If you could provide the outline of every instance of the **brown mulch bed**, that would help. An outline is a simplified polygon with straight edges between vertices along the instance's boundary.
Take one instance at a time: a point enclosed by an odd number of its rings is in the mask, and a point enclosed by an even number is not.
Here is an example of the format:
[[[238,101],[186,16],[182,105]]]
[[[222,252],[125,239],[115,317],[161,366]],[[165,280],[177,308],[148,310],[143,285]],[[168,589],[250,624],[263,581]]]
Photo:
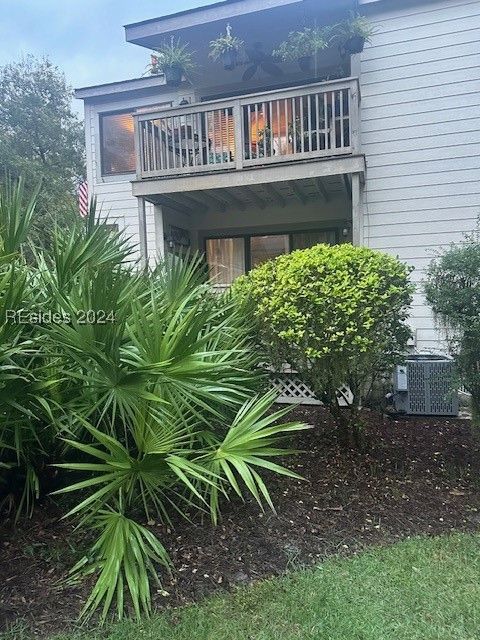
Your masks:
[[[287,459],[287,464],[306,478],[305,482],[271,476],[268,483],[278,514],[264,513],[252,502],[242,503],[235,499],[224,505],[222,522],[216,527],[199,519],[191,523],[177,519],[173,530],[160,525],[152,525],[171,555],[175,568],[174,575],[162,577],[163,589],[154,594],[156,607],[176,606],[199,599],[213,592],[281,573],[288,569],[313,564],[332,553],[352,554],[366,546],[390,543],[409,536],[421,534],[436,535],[456,530],[475,531],[480,529],[480,444],[472,438],[469,421],[431,418],[393,418],[366,411],[371,447],[369,453],[348,450],[337,442],[328,417],[321,408],[298,408],[294,413],[295,417],[316,426],[311,431],[300,433],[295,445],[306,452]],[[68,628],[78,613],[87,591],[86,587],[62,588],[57,584],[73,561],[81,556],[85,543],[69,522],[59,521],[60,511],[52,504],[45,504],[32,519],[13,530],[9,521],[0,526],[0,628],[23,618],[35,633],[42,636]]]

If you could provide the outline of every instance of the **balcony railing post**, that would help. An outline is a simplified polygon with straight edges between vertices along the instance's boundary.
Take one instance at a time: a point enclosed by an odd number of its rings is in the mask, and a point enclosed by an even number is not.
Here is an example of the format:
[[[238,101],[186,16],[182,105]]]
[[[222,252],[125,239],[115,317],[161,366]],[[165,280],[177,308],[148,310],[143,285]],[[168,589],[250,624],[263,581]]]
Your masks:
[[[351,137],[350,144],[352,151],[355,154],[360,153],[360,115],[359,111],[360,105],[358,80],[353,80],[349,89],[349,94],[350,134]]]
[[[244,155],[245,153],[244,144],[242,108],[240,101],[236,100],[233,105],[234,136],[235,144],[235,158],[236,170],[242,170],[244,165]]]
[[[134,119],[137,175],[138,179],[215,171],[236,170],[299,160],[314,160],[335,155],[360,154],[360,88],[357,77],[278,90],[227,99],[210,101],[183,107],[138,112]]]
[[[142,169],[143,147],[140,137],[141,131],[141,125],[138,117],[134,117],[134,141],[135,147],[136,169],[136,174],[138,179],[142,179]]]

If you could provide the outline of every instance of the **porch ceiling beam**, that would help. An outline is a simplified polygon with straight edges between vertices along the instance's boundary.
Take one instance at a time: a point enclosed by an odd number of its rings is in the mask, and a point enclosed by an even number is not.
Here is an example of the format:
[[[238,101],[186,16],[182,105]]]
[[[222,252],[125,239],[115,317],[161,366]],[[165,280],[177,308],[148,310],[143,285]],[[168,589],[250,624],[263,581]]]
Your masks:
[[[226,211],[226,207],[224,203],[213,197],[205,191],[195,191],[193,192],[189,192],[189,197],[194,200],[200,203],[201,206],[205,206],[209,209],[220,210],[222,213]]]
[[[343,174],[343,180],[345,188],[346,191],[350,199],[352,198],[352,190],[349,176],[347,174]]]
[[[257,194],[253,188],[245,186],[244,190],[258,207],[263,210],[267,206],[265,201]]]
[[[227,208],[228,204],[228,203],[227,199],[223,197],[223,191],[221,194],[217,194],[217,192],[212,192],[210,189],[206,194],[207,196],[213,200],[216,204],[217,209],[220,208],[221,212],[225,212]]]
[[[285,199],[277,189],[270,184],[264,184],[263,186],[264,188],[270,196],[277,204],[283,208],[286,206],[286,201]]]
[[[184,214],[189,215],[193,213],[192,209],[184,205],[177,200],[166,196],[160,195],[162,196],[156,196],[155,200],[159,204],[167,207]]]
[[[330,198],[327,189],[326,189],[322,179],[318,177],[314,179],[314,180],[317,190],[326,203],[327,202],[331,199]]]
[[[202,214],[208,212],[208,206],[204,203],[200,202],[200,200],[197,200],[184,193],[180,194],[177,194],[176,198],[178,198],[181,204],[183,204],[188,208],[192,210],[192,212],[196,212]]]
[[[365,172],[365,159],[363,155],[354,155],[356,156],[332,158],[327,160],[275,165],[271,167],[254,168],[228,172],[217,172],[213,175],[199,175],[184,177],[175,177],[133,181],[132,185],[133,195],[143,197],[153,201],[158,194],[168,194],[181,193],[187,191],[191,197],[205,189],[241,188],[246,185],[253,186],[257,184],[288,182],[289,180],[314,178],[334,175],[351,174],[359,173],[361,181]]]
[[[298,200],[304,205],[306,205],[308,198],[304,192],[303,192],[298,183],[298,182],[292,180],[288,183]]]
[[[246,203],[234,194],[233,194],[231,189],[223,189],[221,193],[221,198],[223,198],[231,207],[236,208],[242,211],[246,211]]]

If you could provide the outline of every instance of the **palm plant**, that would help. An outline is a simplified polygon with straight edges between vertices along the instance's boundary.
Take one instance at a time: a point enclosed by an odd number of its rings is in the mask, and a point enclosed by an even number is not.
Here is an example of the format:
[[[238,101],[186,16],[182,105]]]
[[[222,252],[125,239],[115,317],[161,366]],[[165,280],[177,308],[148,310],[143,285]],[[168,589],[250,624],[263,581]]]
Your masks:
[[[231,488],[240,495],[247,491],[260,503],[272,504],[260,472],[264,469],[295,475],[270,462],[269,457],[283,453],[277,445],[279,435],[304,427],[300,424],[276,425],[283,412],[266,416],[274,396],[255,397],[263,381],[258,372],[258,359],[250,347],[248,318],[241,315],[232,299],[212,294],[199,256],[182,262],[172,257],[149,273],[128,261],[132,254],[127,242],[96,222],[93,207],[87,220],[74,225],[67,234],[57,230],[51,255],[37,254],[37,266],[18,273],[16,288],[5,278],[3,306],[49,308],[66,320],[37,326],[2,324],[6,358],[0,373],[14,403],[1,394],[3,413],[11,418],[2,425],[2,462],[13,462],[24,470],[29,505],[39,488],[37,467],[31,462],[40,450],[43,467],[55,457],[61,474],[71,470],[77,479],[59,491],[80,496],[68,515],[99,534],[89,553],[72,568],[71,580],[94,573],[98,578],[82,613],[88,618],[100,605],[105,619],[114,600],[119,617],[124,610],[124,590],[128,591],[136,614],[150,609],[149,579],[156,563],[169,567],[168,555],[161,544],[143,524],[153,517],[169,523],[172,512],[184,513],[196,508],[209,513],[215,522],[219,518],[220,499]],[[95,318],[112,316],[108,322],[81,322],[81,311],[92,310]],[[22,392],[28,400],[14,400]]]
[[[174,512],[184,515],[194,509],[209,513],[215,523],[219,517],[221,501],[232,490],[241,497],[248,493],[261,504],[274,507],[261,474],[263,469],[295,477],[294,473],[272,462],[270,458],[287,453],[279,445],[281,437],[305,426],[299,423],[278,424],[286,411],[270,413],[274,394],[259,395],[263,380],[250,341],[251,325],[230,297],[213,294],[200,256],[181,261],[173,257],[148,272],[132,260],[132,248],[120,234],[112,234],[96,218],[94,203],[87,219],[74,223],[68,234],[57,229],[51,253],[35,253],[36,265],[27,266],[20,253],[33,212],[33,203],[25,204],[21,184],[0,196],[0,413],[0,480],[15,472],[23,487],[16,505],[18,514],[31,509],[44,484],[42,472],[53,474],[52,460],[61,480],[71,471],[76,479],[56,492],[78,497],[67,515],[98,535],[96,541],[71,570],[71,581],[94,575],[97,579],[81,614],[88,619],[100,606],[103,621],[115,602],[118,617],[123,616],[126,592],[137,616],[151,609],[149,579],[158,580],[156,564],[170,570],[169,554],[145,524],[153,517],[167,523]],[[21,324],[3,321],[7,310],[40,310],[56,313],[60,321]]]
[[[35,199],[26,197],[23,179],[17,183],[7,180],[0,194],[0,423],[0,461],[2,470],[1,477],[0,508],[16,508],[17,518],[24,512],[31,513],[35,499],[40,493],[40,475],[48,471],[46,466],[56,434],[51,409],[45,395],[56,380],[45,377],[45,361],[40,355],[37,343],[34,338],[35,330],[26,320],[29,311],[35,310],[39,292],[34,285],[34,273],[24,260],[22,248],[28,234],[35,208]]]
[[[105,616],[115,592],[118,612],[122,610],[123,584],[127,585],[136,612],[150,609],[149,596],[138,592],[129,578],[130,572],[140,572],[142,583],[147,579],[150,556],[168,567],[168,557],[160,545],[154,546],[147,530],[131,517],[147,521],[154,517],[169,523],[171,510],[182,513],[195,507],[210,512],[214,522],[219,518],[219,494],[226,494],[229,485],[241,496],[240,483],[260,502],[272,503],[258,469],[262,467],[290,475],[295,475],[263,458],[283,453],[276,446],[277,434],[303,428],[301,424],[273,425],[284,412],[264,417],[274,399],[272,394],[254,400],[252,390],[258,380],[256,359],[249,350],[245,318],[240,317],[233,302],[211,295],[199,274],[200,261],[197,257],[192,263],[165,263],[147,278],[144,274],[131,276],[131,288],[142,282],[144,291],[133,296],[122,295],[111,302],[121,320],[121,340],[118,323],[103,327],[102,335],[90,328],[60,325],[51,328],[49,335],[53,349],[64,351],[66,367],[60,373],[74,391],[70,408],[77,417],[76,438],[65,438],[65,445],[78,452],[78,462],[59,463],[60,468],[86,474],[85,478],[65,488],[61,492],[82,491],[82,497],[68,515],[81,517],[81,523],[101,530],[92,558],[74,567],[73,576],[96,567],[101,573],[83,613],[87,618],[102,601]],[[145,562],[128,553],[124,543],[125,527],[133,528]],[[175,285],[175,297],[171,296],[172,279]]]

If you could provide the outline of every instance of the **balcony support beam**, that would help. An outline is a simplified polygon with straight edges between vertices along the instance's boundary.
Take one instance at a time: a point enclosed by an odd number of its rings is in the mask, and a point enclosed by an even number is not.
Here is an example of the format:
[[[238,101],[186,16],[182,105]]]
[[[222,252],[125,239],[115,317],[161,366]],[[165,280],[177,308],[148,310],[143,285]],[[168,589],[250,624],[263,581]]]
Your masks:
[[[140,254],[141,262],[142,266],[146,266],[147,262],[147,236],[146,213],[146,208],[145,199],[141,197],[137,198],[138,209],[139,231],[139,238]]]
[[[229,189],[223,189],[221,192],[221,198],[225,200],[232,208],[236,208],[243,212],[247,209],[245,202],[239,198]]]
[[[208,174],[198,174],[194,176],[183,176],[143,180],[136,180],[132,182],[133,195],[150,199],[159,194],[170,194],[188,192],[189,196],[194,197],[203,191],[212,189],[252,187],[257,184],[276,183],[313,178],[319,178],[327,176],[357,173],[363,175],[365,171],[365,159],[363,155],[346,156],[288,164],[286,163],[273,166],[259,167],[237,171],[215,172]]]
[[[257,194],[253,188],[248,187],[244,187],[244,190],[257,206],[262,210],[266,208],[266,202]]]
[[[286,206],[286,201],[277,189],[270,184],[264,184],[263,187],[274,201],[278,205],[283,208]]]
[[[219,208],[222,213],[226,211],[225,204],[210,196],[207,192],[203,191],[198,191],[190,192],[189,190],[189,197],[193,200],[197,202],[199,206],[203,207],[207,207],[208,210],[212,209],[217,211]]]
[[[161,204],[159,205],[165,206],[171,209],[187,215],[191,215],[194,211],[177,200],[163,195],[159,195],[156,199],[156,203]]]
[[[322,179],[318,177],[314,179],[314,180],[317,190],[325,202],[329,202],[330,198],[327,189],[326,189]]]
[[[301,203],[305,206],[308,202],[308,198],[302,190],[298,183],[292,180],[288,183],[294,194]]]
[[[364,227],[363,204],[363,188],[360,177],[360,174],[356,173],[352,175],[352,220],[353,224],[352,235],[353,244],[357,246],[364,246]]]
[[[208,205],[204,204],[184,193],[180,194],[182,195],[178,194],[175,197],[180,199],[180,203],[185,205],[191,212],[203,214],[208,211]]]
[[[223,214],[227,209],[227,204],[223,198],[219,196],[215,193],[208,191],[205,195],[216,203],[216,209],[221,211]]]

